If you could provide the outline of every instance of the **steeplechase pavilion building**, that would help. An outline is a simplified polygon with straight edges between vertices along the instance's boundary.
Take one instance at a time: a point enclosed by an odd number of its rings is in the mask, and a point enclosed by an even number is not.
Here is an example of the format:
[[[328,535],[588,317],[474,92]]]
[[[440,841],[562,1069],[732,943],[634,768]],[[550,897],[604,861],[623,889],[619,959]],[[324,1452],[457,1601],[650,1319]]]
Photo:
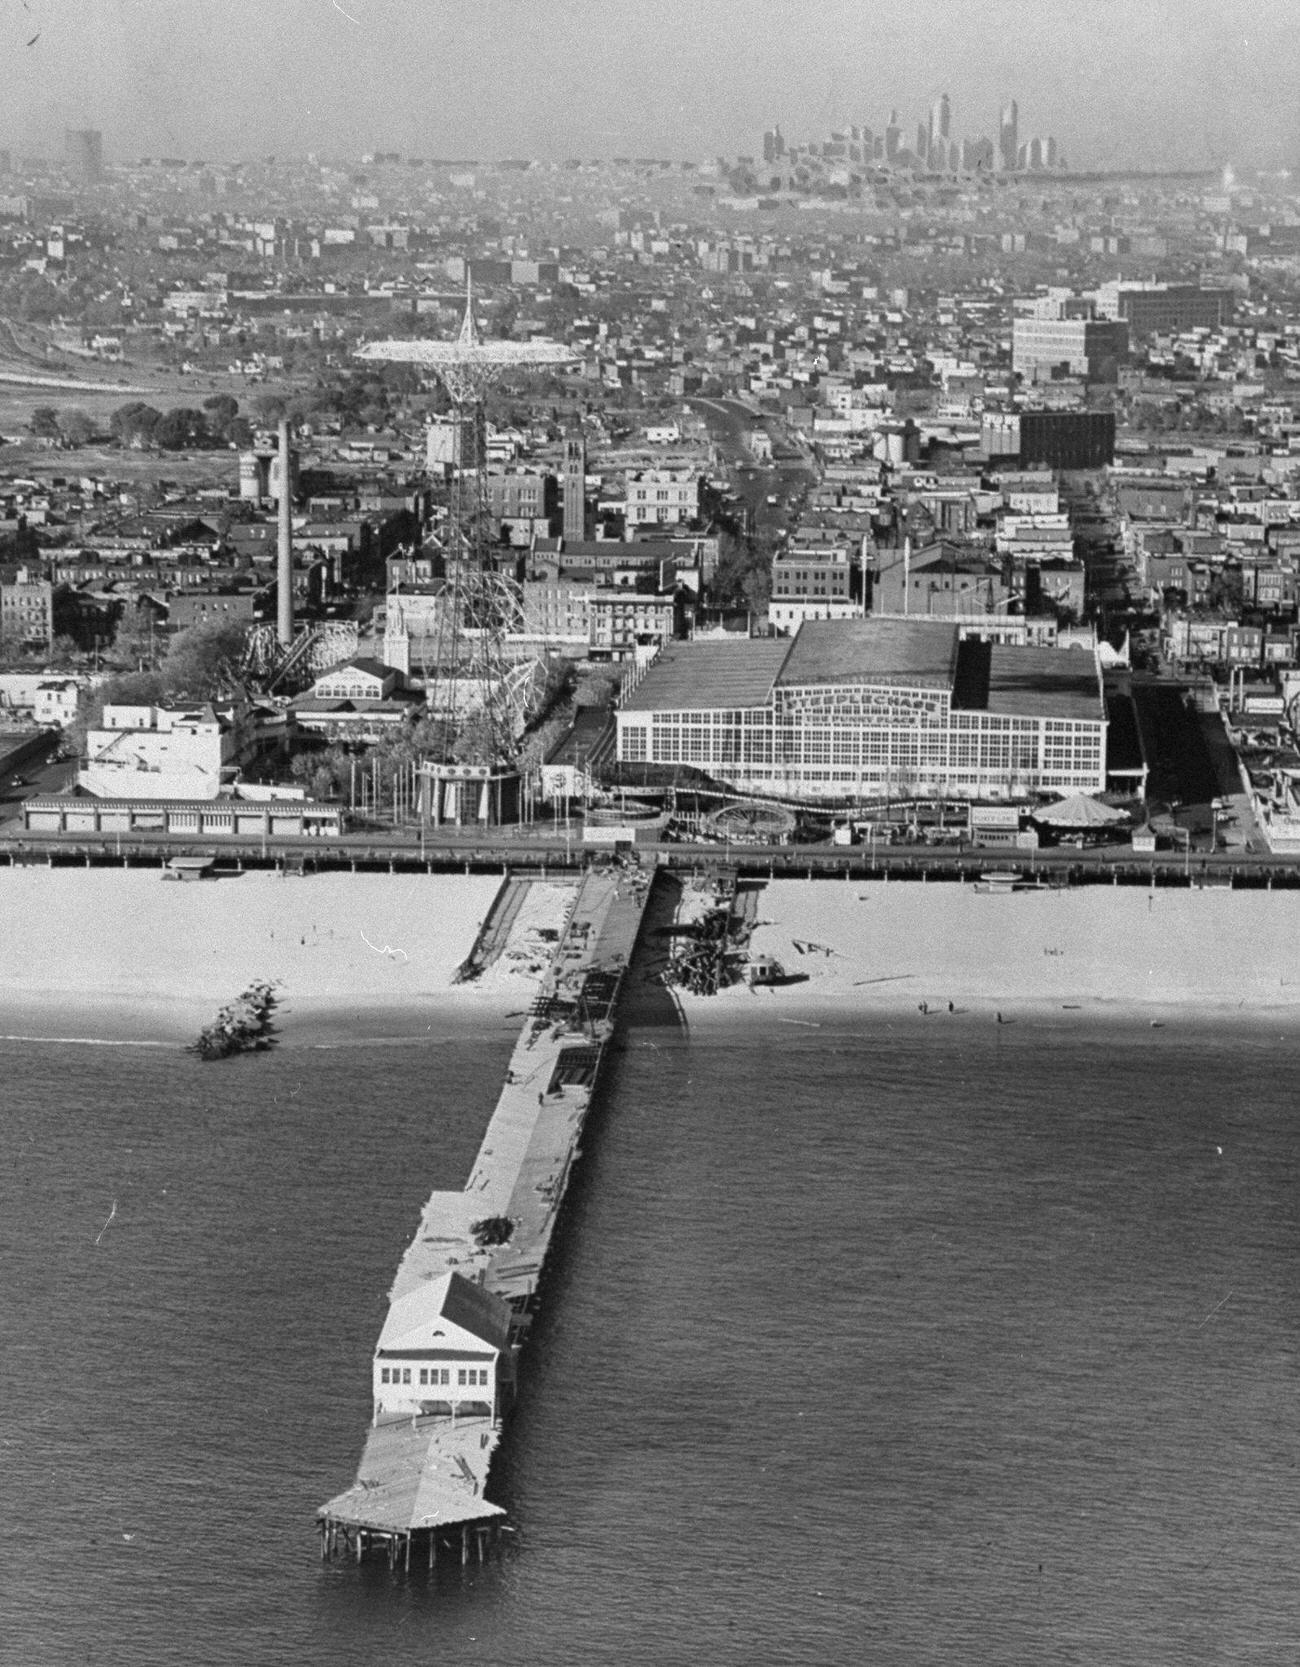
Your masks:
[[[1106,716],[1098,656],[1084,649],[1046,649],[982,640],[954,621],[872,618],[806,621],[793,639],[672,644],[624,696],[617,717],[617,757],[620,764],[693,767],[741,792],[824,803],[887,796],[1016,799],[1037,792],[1101,792],[1106,786]]]

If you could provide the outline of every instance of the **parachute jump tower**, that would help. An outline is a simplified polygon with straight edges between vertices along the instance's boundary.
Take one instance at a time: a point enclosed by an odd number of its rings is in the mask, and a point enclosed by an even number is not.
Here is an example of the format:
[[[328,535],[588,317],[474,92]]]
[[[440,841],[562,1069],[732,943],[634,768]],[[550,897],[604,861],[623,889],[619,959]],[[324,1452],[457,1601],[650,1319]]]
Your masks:
[[[414,364],[440,379],[453,405],[456,441],[449,491],[445,584],[437,617],[430,708],[458,721],[479,714],[489,723],[491,758],[482,763],[502,763],[511,760],[523,721],[533,667],[510,664],[505,651],[506,634],[522,625],[521,595],[514,578],[498,573],[491,555],[483,445],[486,392],[508,371],[554,368],[575,362],[580,356],[555,341],[484,340],[474,320],[472,286],[467,272],[465,314],[458,335],[451,341],[412,339],[371,342],[356,350],[357,359]]]

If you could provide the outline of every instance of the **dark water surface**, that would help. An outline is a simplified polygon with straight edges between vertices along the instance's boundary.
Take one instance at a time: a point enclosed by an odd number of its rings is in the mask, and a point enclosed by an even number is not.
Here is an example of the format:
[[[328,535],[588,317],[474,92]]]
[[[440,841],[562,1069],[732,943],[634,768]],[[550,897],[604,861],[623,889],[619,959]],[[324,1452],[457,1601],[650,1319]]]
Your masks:
[[[4,1142],[0,1173],[0,1534],[0,1661],[49,1665],[532,1663],[1259,1663],[1291,1659],[1300,1638],[1297,1311],[1300,1282],[1295,1039],[1265,1032],[1028,1022],[1000,1028],[962,1017],[724,1032],[684,1040],[650,1028],[629,1033],[590,1129],[496,1482],[520,1530],[517,1549],[486,1565],[391,1576],[384,1564],[319,1563],[313,1510],[353,1478],[368,1411],[368,1363],[395,1265],[429,1189],[462,1182],[495,1099],[514,1027],[386,1046],[300,1047],[212,1067],[170,1050],[0,1043]]]

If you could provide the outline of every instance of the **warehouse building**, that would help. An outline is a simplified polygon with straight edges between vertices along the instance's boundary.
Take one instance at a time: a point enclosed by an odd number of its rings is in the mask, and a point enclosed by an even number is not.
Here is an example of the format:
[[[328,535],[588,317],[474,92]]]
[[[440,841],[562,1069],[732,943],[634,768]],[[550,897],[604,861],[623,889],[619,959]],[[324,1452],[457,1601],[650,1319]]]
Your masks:
[[[1035,648],[988,642],[953,621],[866,618],[806,621],[792,640],[671,644],[625,697],[617,716],[617,758],[620,764],[693,767],[742,791],[816,801],[847,801],[870,796],[1016,798],[1038,791],[1099,792],[1106,785],[1106,715],[1096,652]]]

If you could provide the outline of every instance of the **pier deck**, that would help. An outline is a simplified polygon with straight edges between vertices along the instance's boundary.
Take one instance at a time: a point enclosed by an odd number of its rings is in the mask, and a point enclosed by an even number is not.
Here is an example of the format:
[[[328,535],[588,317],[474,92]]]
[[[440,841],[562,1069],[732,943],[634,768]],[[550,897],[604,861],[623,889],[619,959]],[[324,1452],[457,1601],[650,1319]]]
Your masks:
[[[590,870],[575,887],[573,904],[536,1000],[511,1056],[502,1092],[464,1190],[433,1193],[424,1206],[419,1227],[401,1260],[389,1296],[393,1304],[426,1282],[454,1271],[509,1302],[515,1315],[511,1339],[516,1345],[526,1336],[534,1299],[606,1044],[613,1032],[617,998],[643,916],[650,880],[637,871]],[[391,1561],[403,1541],[409,1561],[411,1535],[499,1519],[505,1512],[485,1497],[488,1473],[502,1431],[499,1418],[438,1415],[380,1421],[370,1428],[354,1484],[318,1511],[323,1553],[342,1543],[359,1554],[372,1541],[387,1545]],[[514,1228],[505,1244],[481,1245],[473,1224],[495,1217],[509,1218]]]

